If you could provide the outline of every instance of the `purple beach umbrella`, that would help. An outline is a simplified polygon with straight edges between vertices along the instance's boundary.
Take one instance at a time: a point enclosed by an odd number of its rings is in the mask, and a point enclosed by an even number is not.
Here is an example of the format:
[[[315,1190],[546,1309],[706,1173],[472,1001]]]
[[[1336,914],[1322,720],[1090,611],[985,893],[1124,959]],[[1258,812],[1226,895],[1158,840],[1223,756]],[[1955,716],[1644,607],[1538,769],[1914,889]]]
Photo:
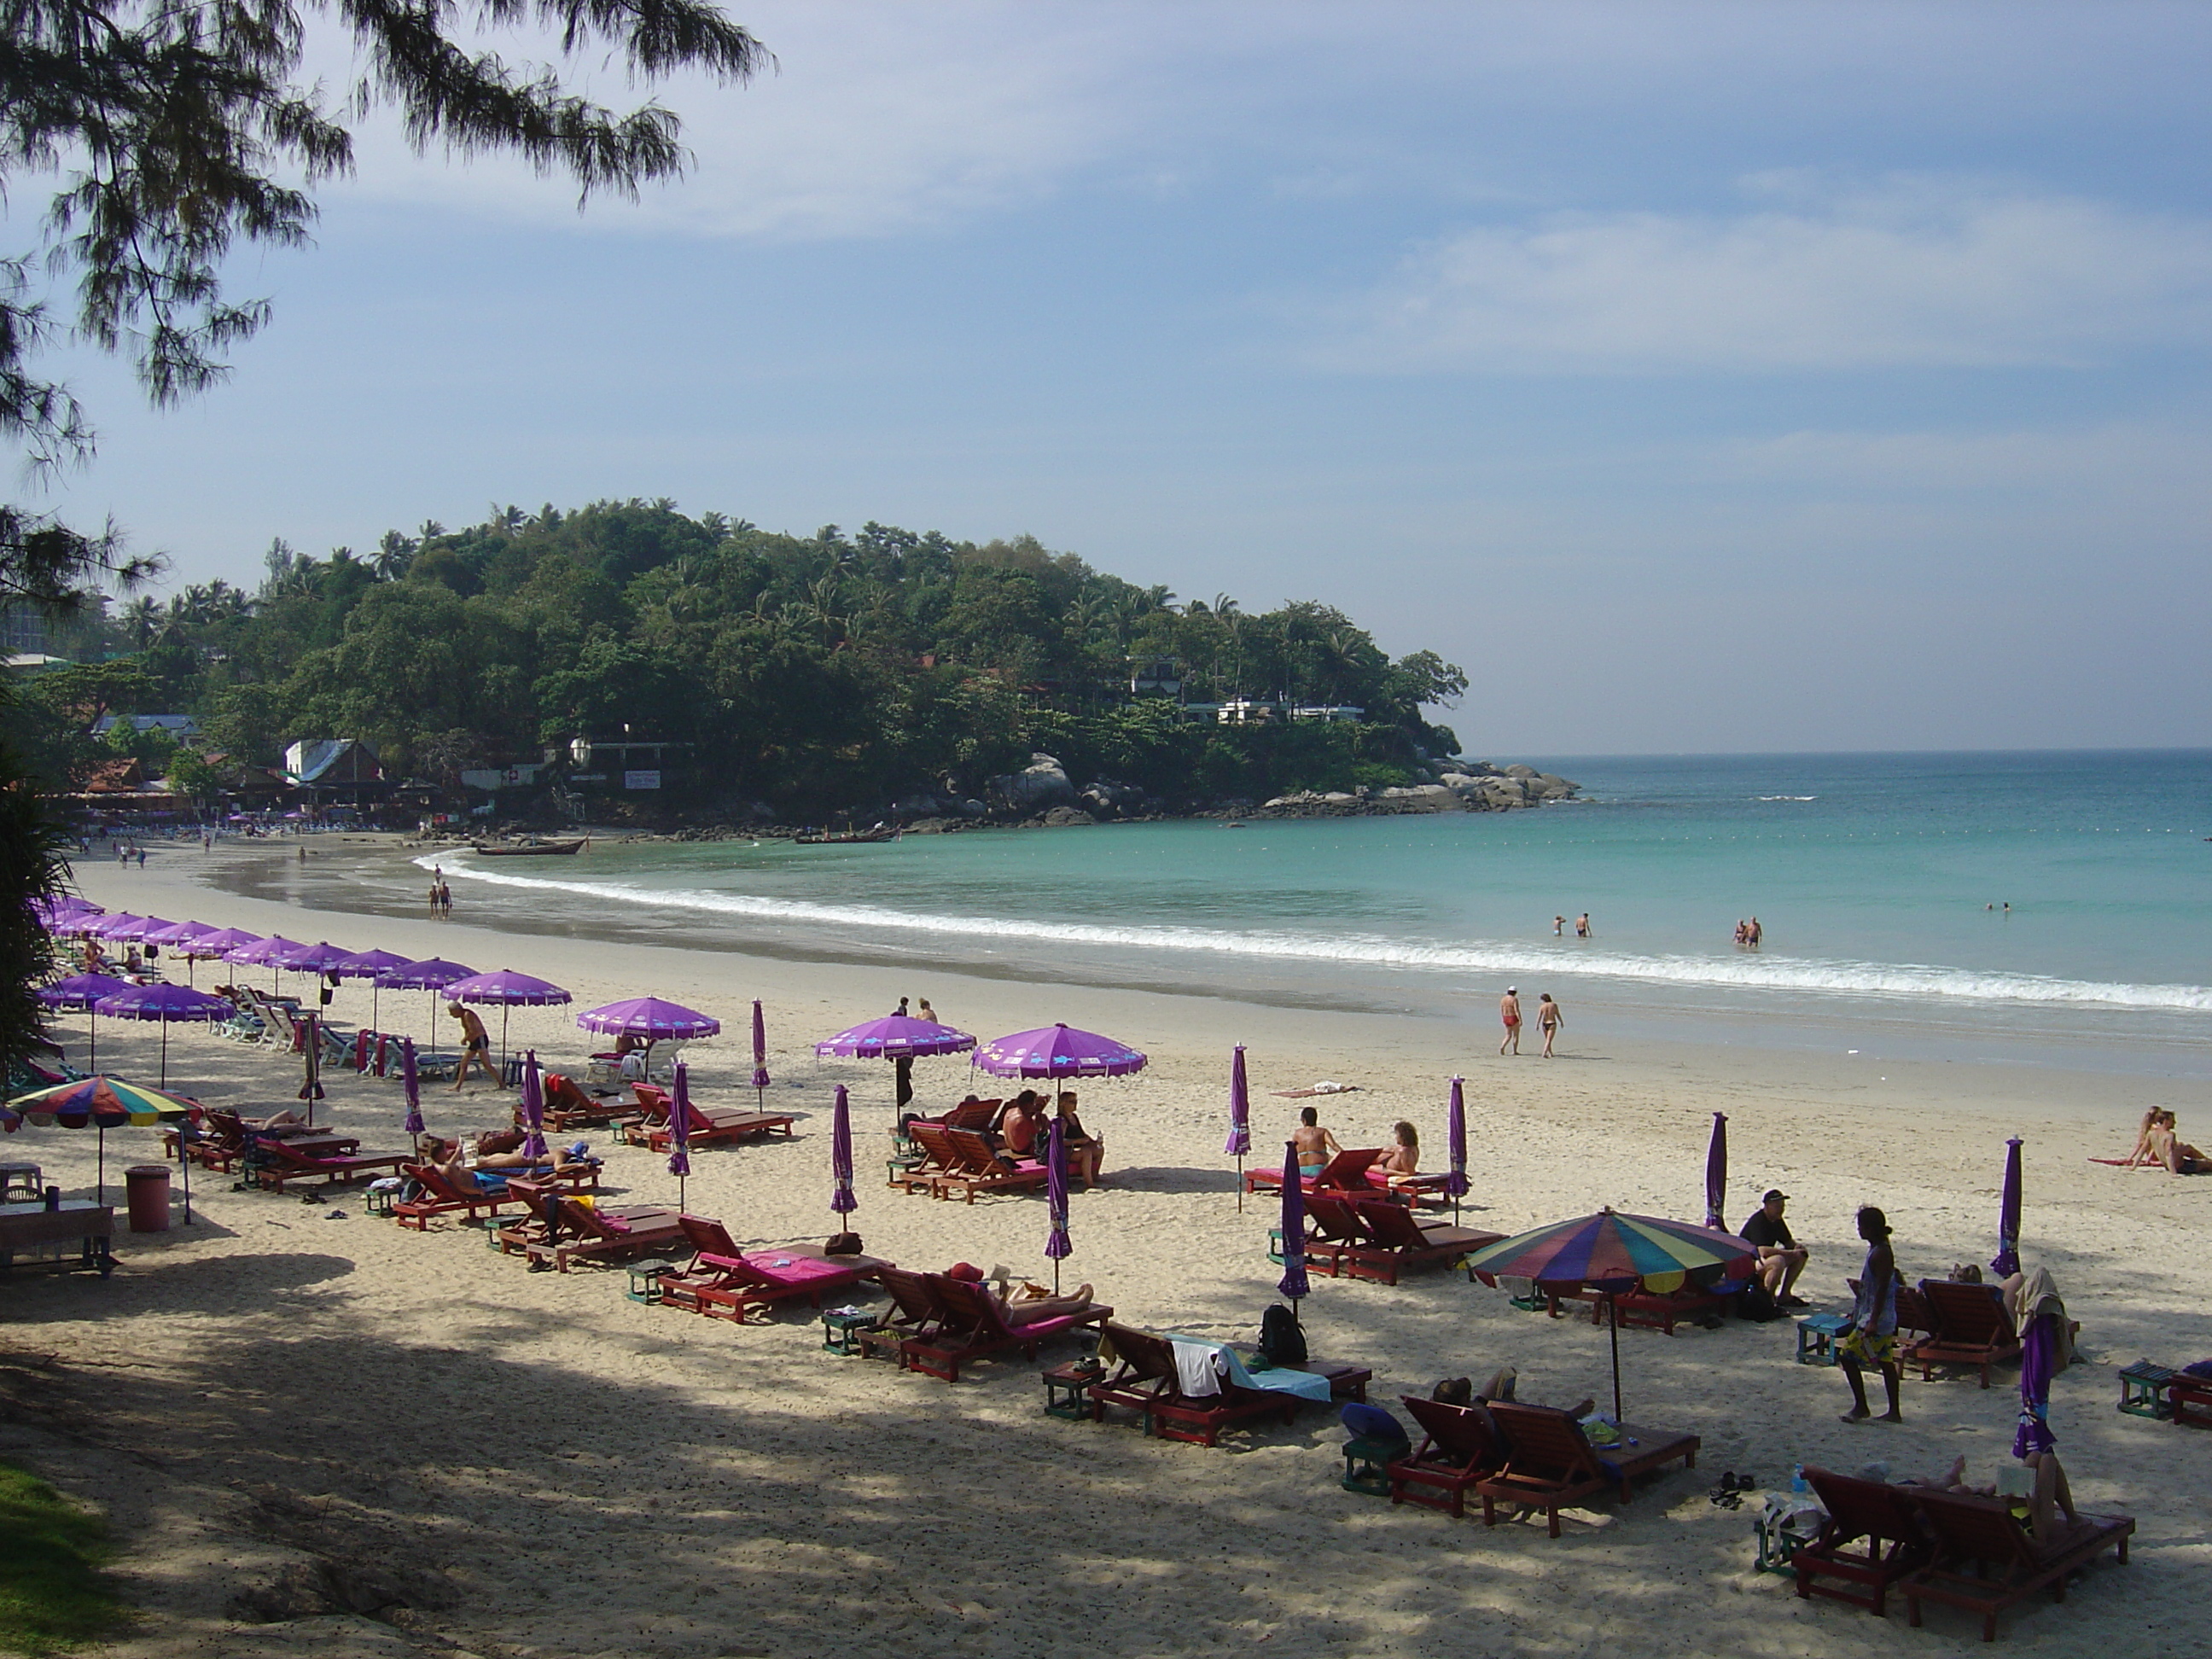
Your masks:
[[[449,1002],[501,1006],[502,1012],[501,1057],[502,1073],[507,1055],[507,1022],[514,1006],[551,1006],[568,1003],[573,999],[568,991],[541,979],[507,969],[453,981],[444,988],[443,994]]]
[[[1727,1231],[1724,1210],[1728,1169],[1727,1116],[1717,1111],[1714,1115],[1705,1173],[1705,1227],[1716,1231]]]
[[[189,942],[185,947],[187,956],[195,960],[227,960],[230,951],[260,942],[261,937],[242,929],[224,928],[201,934]]]
[[[544,1133],[544,1095],[539,1068],[533,1050],[526,1050],[522,1070],[520,1104],[526,1132],[521,1152],[533,1159],[546,1157],[547,1146]]]
[[[1114,1039],[1068,1027],[1064,1024],[1001,1036],[976,1048],[975,1064],[983,1071],[1003,1077],[1054,1079],[1129,1075],[1144,1068],[1147,1056]]]
[[[2000,1248],[1990,1266],[2001,1279],[2021,1271],[2018,1249],[2021,1229],[2022,1196],[2021,1139],[2016,1136],[2009,1139],[2001,1198],[1999,1227]]]
[[[772,1082],[767,1068],[767,1054],[763,1005],[761,1000],[756,999],[752,1005],[752,1042],[755,1069],[751,1085],[757,1091],[757,1104],[764,1108],[764,1092]]]
[[[1237,1044],[1233,1054],[1230,1095],[1230,1131],[1224,1152],[1236,1158],[1237,1169],[1237,1208],[1241,1214],[1243,1196],[1243,1163],[1250,1148],[1249,1106],[1244,1046]]]
[[[684,1208],[684,1184],[691,1170],[689,1154],[690,1107],[688,1083],[688,1066],[679,1059],[675,1065],[670,1115],[671,1151],[667,1168],[679,1180],[679,1214]]]
[[[854,1190],[854,1162],[848,1090],[842,1084],[836,1088],[833,1104],[831,1144],[833,1188],[830,1209],[840,1217],[848,1216],[857,1209],[857,1198]]]
[[[1297,1301],[1309,1293],[1310,1286],[1304,1244],[1304,1182],[1297,1179],[1285,1179],[1281,1185],[1281,1244],[1285,1269],[1277,1289],[1291,1302],[1294,1314]],[[1284,1169],[1287,1175],[1299,1170],[1295,1143],[1286,1143]]]
[[[2024,1329],[2020,1384],[2021,1405],[2014,1449],[2014,1457],[2023,1458],[2032,1453],[2054,1450],[2057,1442],[2047,1421],[2049,1392],[2059,1349],[2059,1325],[2063,1317],[2063,1304],[2048,1312],[2031,1310]]]
[[[321,975],[330,973],[355,953],[325,941],[310,945],[299,946],[273,959],[275,964],[289,970]]]
[[[272,935],[225,952],[225,959],[234,963],[249,966],[270,966],[272,969],[272,994],[281,991],[282,958],[293,951],[306,948],[301,942],[290,940],[280,935]]]
[[[815,1044],[817,1054],[823,1057],[883,1059],[896,1061],[957,1053],[975,1048],[976,1041],[972,1036],[949,1026],[900,1015],[893,1015],[863,1023]],[[764,1070],[756,1075],[764,1079]]]
[[[337,979],[368,980],[372,991],[372,1017],[369,1026],[372,1030],[380,1030],[381,976],[392,969],[407,965],[408,958],[378,948],[349,955],[329,970]]]
[[[690,1041],[719,1034],[722,1024],[709,1015],[662,999],[650,996],[625,1000],[586,1011],[576,1018],[578,1026],[597,1033],[644,1039],[648,1069],[652,1046],[661,1041]]]
[[[93,1005],[96,1012],[113,1018],[158,1021],[161,1026],[161,1086],[166,1090],[167,1032],[169,1023],[202,1023],[228,1019],[235,1014],[235,1007],[225,999],[167,984],[130,987]]]
[[[411,961],[390,969],[372,981],[377,988],[403,990],[424,990],[432,993],[428,1052],[434,1055],[436,1049],[436,1009],[435,993],[449,986],[474,977],[477,971],[465,965],[434,957]]]
[[[193,958],[190,948],[197,939],[217,930],[211,925],[192,920],[148,932],[143,941],[149,946],[169,950],[173,955],[180,957],[187,963],[188,983],[193,979]]]
[[[106,998],[135,989],[131,981],[100,974],[81,974],[57,981],[37,991],[37,999],[46,1009],[85,1012],[89,1015],[90,1036],[88,1041],[87,1066],[96,1073],[97,1003]]]
[[[401,1075],[407,1111],[402,1127],[416,1139],[416,1150],[419,1152],[419,1138],[426,1128],[421,1110],[420,1083],[414,1044],[410,1036],[401,1040]]]
[[[1448,1144],[1449,1171],[1445,1189],[1453,1200],[1455,1224],[1458,1219],[1460,1202],[1470,1188],[1467,1174],[1468,1152],[1463,1078],[1455,1075],[1450,1080],[1448,1109]]]
[[[122,939],[127,936],[134,939],[137,934],[128,932],[147,921],[143,916],[127,912],[100,915],[84,926],[83,932],[89,936],[106,939]]]
[[[1054,1263],[1054,1292],[1056,1297],[1060,1291],[1060,1264],[1072,1252],[1069,1223],[1069,1186],[1064,1121],[1055,1116],[1049,1123],[1047,1161],[1048,1234],[1044,1253]]]

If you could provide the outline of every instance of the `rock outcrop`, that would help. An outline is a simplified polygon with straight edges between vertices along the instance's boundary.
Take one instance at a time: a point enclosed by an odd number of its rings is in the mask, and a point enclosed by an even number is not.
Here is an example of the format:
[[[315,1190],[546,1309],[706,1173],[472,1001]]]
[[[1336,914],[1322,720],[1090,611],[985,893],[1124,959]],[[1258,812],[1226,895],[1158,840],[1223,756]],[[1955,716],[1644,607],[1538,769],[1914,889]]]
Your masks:
[[[1057,806],[1073,806],[1077,793],[1060,762],[1051,755],[1035,751],[1029,766],[1021,772],[993,776],[986,784],[985,797],[992,809],[1024,819]]]

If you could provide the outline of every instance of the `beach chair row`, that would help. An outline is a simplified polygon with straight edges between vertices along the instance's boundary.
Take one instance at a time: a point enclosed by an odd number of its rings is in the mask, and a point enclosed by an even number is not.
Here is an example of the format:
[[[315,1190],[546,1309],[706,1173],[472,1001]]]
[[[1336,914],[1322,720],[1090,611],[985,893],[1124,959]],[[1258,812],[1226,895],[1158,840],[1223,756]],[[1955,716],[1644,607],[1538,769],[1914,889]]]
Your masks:
[[[1036,1158],[1003,1158],[982,1129],[914,1120],[906,1124],[907,1133],[918,1150],[919,1160],[908,1166],[893,1168],[889,1185],[908,1194],[921,1192],[938,1200],[957,1196],[971,1205],[978,1194],[1030,1192],[1046,1186],[1049,1177],[1046,1164]]]
[[[1304,1207],[1310,1228],[1304,1241],[1309,1269],[1333,1277],[1346,1276],[1396,1285],[1402,1273],[1419,1267],[1444,1265],[1501,1239],[1504,1235],[1419,1219],[1407,1206],[1386,1196],[1340,1196],[1317,1190],[1307,1195]]]

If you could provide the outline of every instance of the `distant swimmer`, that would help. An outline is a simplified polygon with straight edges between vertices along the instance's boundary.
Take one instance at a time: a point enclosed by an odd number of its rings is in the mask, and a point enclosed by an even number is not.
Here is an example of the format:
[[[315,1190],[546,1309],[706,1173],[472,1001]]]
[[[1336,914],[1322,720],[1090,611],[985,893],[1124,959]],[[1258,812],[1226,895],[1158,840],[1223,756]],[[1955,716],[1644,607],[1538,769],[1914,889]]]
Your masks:
[[[1747,943],[1753,950],[1759,949],[1763,941],[1763,927],[1755,915],[1749,919],[1747,934]]]
[[[1561,915],[1555,915],[1554,922],[1554,932],[1555,937],[1563,937],[1565,918]]]
[[[1522,1022],[1521,1008],[1517,1000],[1517,988],[1510,987],[1500,1001],[1499,1011],[1505,1034],[1501,1042],[1499,1052],[1502,1056],[1506,1053],[1510,1045],[1511,1051],[1517,1055],[1519,1036]]]
[[[1586,939],[1591,937],[1592,929],[1589,912],[1581,913],[1577,923],[1577,934],[1578,938]]]

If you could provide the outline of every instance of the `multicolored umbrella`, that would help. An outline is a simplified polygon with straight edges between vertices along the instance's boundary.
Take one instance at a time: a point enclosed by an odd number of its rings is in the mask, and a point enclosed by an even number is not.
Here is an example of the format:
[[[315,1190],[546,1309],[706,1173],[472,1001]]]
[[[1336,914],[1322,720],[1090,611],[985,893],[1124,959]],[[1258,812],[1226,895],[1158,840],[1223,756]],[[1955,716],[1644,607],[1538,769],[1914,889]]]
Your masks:
[[[1144,1068],[1147,1056],[1114,1039],[1060,1024],[1000,1036],[975,1049],[975,1065],[995,1076],[1051,1079],[1128,1075]]]
[[[1589,1286],[1605,1292],[1612,1331],[1613,1374],[1616,1421],[1621,1410],[1616,1295],[1638,1288],[1664,1294],[1690,1285],[1708,1285],[1726,1279],[1748,1276],[1756,1261],[1756,1249],[1732,1234],[1674,1221],[1628,1214],[1607,1210],[1516,1235],[1474,1252],[1464,1261],[1471,1273],[1494,1286],[1500,1277],[1524,1278],[1541,1283]]]
[[[98,1133],[97,1181],[99,1201],[104,1203],[104,1137],[107,1128],[195,1120],[204,1109],[197,1100],[96,1074],[33,1091],[15,1097],[0,1109],[0,1129],[13,1134],[27,1121],[36,1126],[75,1128],[94,1127]],[[190,1222],[189,1158],[183,1158],[185,1218]]]
[[[572,1001],[571,993],[548,981],[507,969],[456,981],[446,986],[442,993],[447,1002],[501,1006],[502,1012],[501,1055],[502,1072],[507,1054],[507,1022],[514,1006],[556,1006]]]
[[[764,1108],[764,1091],[772,1083],[767,1066],[767,1054],[763,1005],[758,999],[752,1003],[752,1043],[755,1070],[751,1085],[757,1090],[757,1103]]]
[[[1726,1231],[1725,1198],[1728,1170],[1727,1117],[1716,1110],[1709,1148],[1705,1179],[1705,1228]]]
[[[2022,1199],[2022,1139],[2016,1136],[2009,1139],[2001,1197],[1999,1228],[2000,1248],[1990,1266],[2001,1279],[2021,1271],[2018,1249],[2021,1230]]]
[[[1060,1295],[1061,1262],[1073,1253],[1070,1230],[1068,1171],[1064,1121],[1055,1116],[1048,1124],[1047,1157],[1048,1233],[1044,1253],[1053,1262],[1054,1296]]]
[[[171,1023],[206,1023],[229,1019],[236,1013],[235,1006],[225,999],[164,983],[131,987],[94,1003],[94,1012],[107,1017],[160,1022],[161,1026],[161,1086],[166,1088],[167,1030]]]
[[[679,1183],[678,1213],[684,1210],[684,1190],[690,1168],[689,1152],[690,1114],[687,1064],[680,1059],[675,1064],[670,1118],[671,1152],[667,1165],[670,1173],[677,1176]]]
[[[848,1091],[844,1085],[838,1085],[834,1092],[831,1140],[833,1188],[830,1209],[842,1218],[857,1210],[857,1199],[854,1190],[854,1161]]]
[[[1297,1301],[1310,1292],[1310,1284],[1304,1247],[1305,1212],[1303,1180],[1285,1179],[1281,1185],[1280,1234],[1285,1270],[1277,1289],[1291,1302],[1294,1315]],[[1295,1142],[1286,1143],[1284,1170],[1295,1173],[1299,1168]]]
[[[1467,1175],[1468,1147],[1463,1079],[1455,1075],[1451,1079],[1448,1104],[1448,1146],[1449,1170],[1445,1189],[1453,1200],[1455,1224],[1458,1219],[1460,1202],[1471,1187]]]

